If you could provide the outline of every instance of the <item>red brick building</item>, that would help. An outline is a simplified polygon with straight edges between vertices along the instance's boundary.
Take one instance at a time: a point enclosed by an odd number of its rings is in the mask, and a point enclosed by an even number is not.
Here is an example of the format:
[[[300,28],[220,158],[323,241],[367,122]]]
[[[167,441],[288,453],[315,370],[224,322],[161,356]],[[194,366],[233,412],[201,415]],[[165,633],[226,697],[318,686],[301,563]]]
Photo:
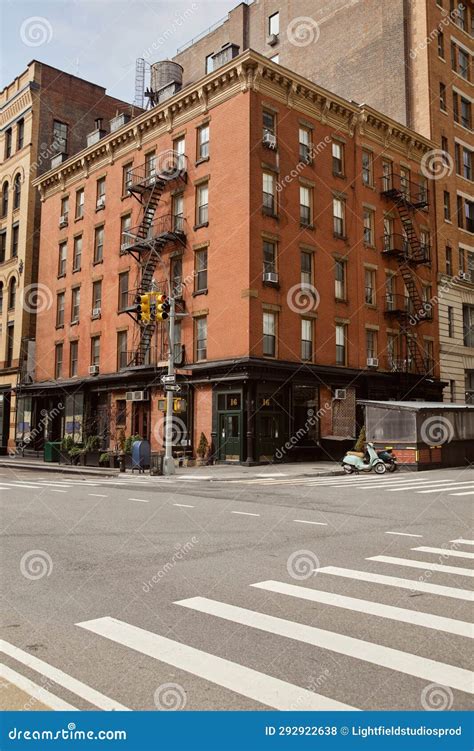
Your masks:
[[[103,447],[116,445],[122,432],[149,437],[155,450],[162,446],[164,399],[160,381],[167,362],[166,324],[138,325],[133,307],[137,292],[163,287],[169,275],[181,311],[175,342],[181,391],[175,402],[175,449],[194,452],[204,432],[216,460],[263,461],[269,458],[312,456],[356,435],[356,398],[440,398],[436,312],[422,302],[432,299],[436,275],[433,210],[420,162],[433,143],[372,109],[348,102],[251,51],[247,51],[42,176],[37,182],[42,202],[39,282],[51,288],[53,304],[37,316],[37,379],[30,390],[36,414],[62,404],[45,428],[48,440],[71,434],[78,443],[91,434],[101,434]],[[59,226],[66,198],[70,208],[68,226]]]

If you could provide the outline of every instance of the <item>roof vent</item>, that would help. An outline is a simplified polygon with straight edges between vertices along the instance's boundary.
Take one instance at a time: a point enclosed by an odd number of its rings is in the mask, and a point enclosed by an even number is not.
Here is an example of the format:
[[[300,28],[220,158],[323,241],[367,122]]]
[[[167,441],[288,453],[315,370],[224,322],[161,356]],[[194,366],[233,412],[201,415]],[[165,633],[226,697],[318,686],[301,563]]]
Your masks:
[[[239,54],[240,48],[239,46],[233,43],[226,43],[218,52],[212,56],[213,64],[213,71],[229,62]]]
[[[91,132],[87,135],[87,147],[94,145],[96,143],[108,133],[102,127],[102,118],[96,118],[94,122],[95,126],[95,130]]]
[[[111,133],[116,131],[131,120],[131,114],[124,112],[117,115],[111,119],[109,124]]]

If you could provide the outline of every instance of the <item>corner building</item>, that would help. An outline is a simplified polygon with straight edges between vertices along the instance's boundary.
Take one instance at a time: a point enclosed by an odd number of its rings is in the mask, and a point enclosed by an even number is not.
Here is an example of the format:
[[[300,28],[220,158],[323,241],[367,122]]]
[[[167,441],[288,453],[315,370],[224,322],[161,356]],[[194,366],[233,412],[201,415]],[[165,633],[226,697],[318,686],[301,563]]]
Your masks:
[[[36,180],[42,203],[39,282],[51,288],[55,304],[37,316],[37,381],[28,388],[36,416],[60,403],[64,406],[45,428],[48,441],[70,435],[79,443],[92,434],[100,434],[103,447],[116,445],[119,435],[139,434],[151,440],[153,451],[162,447],[165,403],[160,378],[166,371],[167,346],[165,323],[137,323],[136,296],[152,289],[166,290],[167,277],[178,301],[179,319],[174,343],[180,389],[174,404],[174,452],[194,454],[203,432],[217,461],[263,462],[273,458],[292,459],[339,455],[345,439],[353,439],[357,431],[356,398],[441,399],[436,310],[427,313],[422,303],[432,298],[436,277],[433,204],[419,164],[433,143],[368,107],[352,104],[248,50]],[[76,214],[66,227],[60,227],[61,204],[67,197]]]

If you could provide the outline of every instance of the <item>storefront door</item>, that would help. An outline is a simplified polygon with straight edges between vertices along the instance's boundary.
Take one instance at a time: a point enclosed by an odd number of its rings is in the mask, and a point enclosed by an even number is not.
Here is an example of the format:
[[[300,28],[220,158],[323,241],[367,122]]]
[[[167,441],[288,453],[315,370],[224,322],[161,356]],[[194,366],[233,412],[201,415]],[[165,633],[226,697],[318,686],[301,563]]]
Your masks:
[[[226,412],[219,414],[218,437],[219,444],[218,453],[218,457],[220,461],[240,461],[241,455],[241,412]]]

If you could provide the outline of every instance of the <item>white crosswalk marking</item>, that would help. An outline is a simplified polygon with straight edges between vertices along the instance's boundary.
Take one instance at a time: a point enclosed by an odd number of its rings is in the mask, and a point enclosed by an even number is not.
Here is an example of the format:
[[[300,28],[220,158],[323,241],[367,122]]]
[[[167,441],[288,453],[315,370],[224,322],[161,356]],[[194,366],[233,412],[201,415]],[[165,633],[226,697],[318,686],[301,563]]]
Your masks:
[[[457,496],[463,496],[470,495],[474,495],[474,490],[470,491],[464,492],[451,493],[450,495]]]
[[[465,568],[449,566],[447,565],[420,561],[387,556],[381,555],[367,558],[366,560],[374,561],[409,567],[422,569],[429,571],[437,571],[442,573],[466,576],[469,577],[474,577],[474,570]]]
[[[421,494],[434,493],[443,491],[444,492],[454,490],[459,490],[463,489],[466,490],[466,483],[460,483],[453,485],[443,486],[442,488],[438,487],[438,488],[425,489],[418,491]],[[471,482],[467,484],[474,489],[474,486]]]
[[[324,649],[368,662],[380,666],[469,693],[474,693],[474,676],[470,671],[450,665],[363,640],[276,617],[202,597],[195,597],[176,602],[176,604],[210,615],[222,618],[238,624],[248,626]]]
[[[446,548],[429,547],[425,546],[420,547],[412,548],[412,550],[417,551],[438,554],[440,554],[444,557],[457,557],[469,559],[474,559],[474,553],[465,551],[459,551]]]
[[[474,545],[474,540],[471,540],[460,538],[452,540],[449,542],[455,543],[469,545]]]
[[[76,625],[179,669],[252,699],[262,704],[281,710],[291,709],[320,711],[351,710],[355,708],[300,687],[205,652],[110,617],[105,617],[76,624]]]

